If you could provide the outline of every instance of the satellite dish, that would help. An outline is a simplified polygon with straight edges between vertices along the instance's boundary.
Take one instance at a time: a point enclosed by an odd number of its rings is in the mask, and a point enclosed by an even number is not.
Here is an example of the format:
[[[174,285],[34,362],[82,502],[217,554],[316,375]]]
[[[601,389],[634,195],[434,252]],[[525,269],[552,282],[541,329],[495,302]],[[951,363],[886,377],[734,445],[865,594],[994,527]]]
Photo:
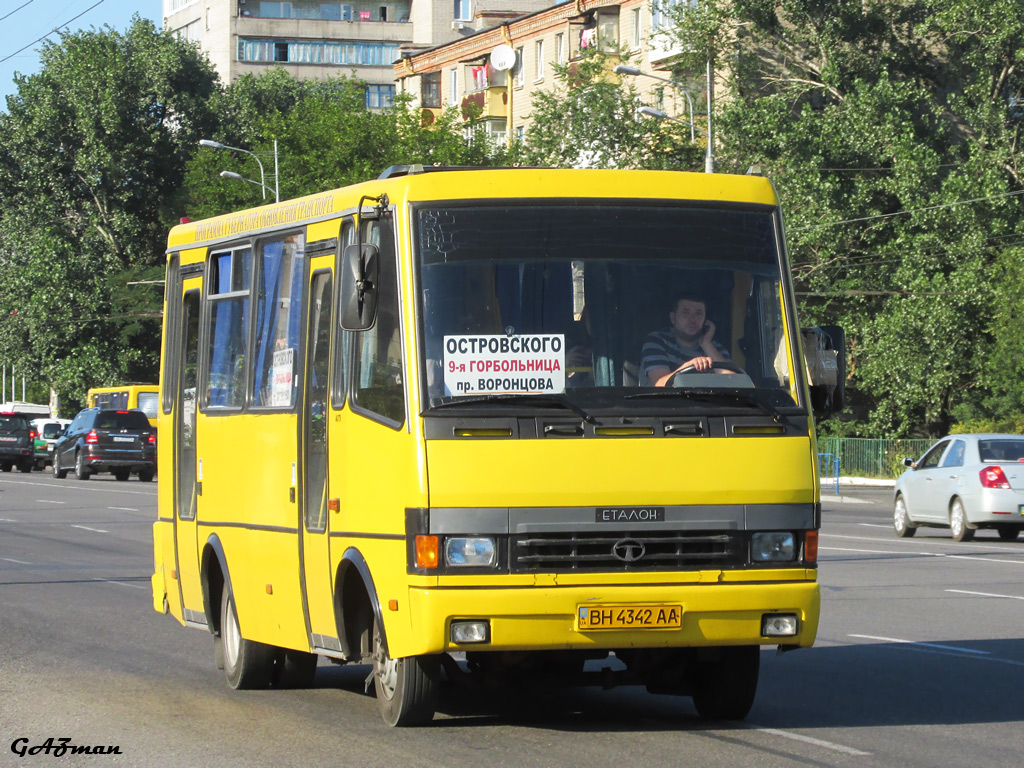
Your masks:
[[[493,68],[498,71],[505,71],[509,70],[515,65],[516,59],[515,51],[508,44],[503,44],[496,47],[490,54],[490,62]]]

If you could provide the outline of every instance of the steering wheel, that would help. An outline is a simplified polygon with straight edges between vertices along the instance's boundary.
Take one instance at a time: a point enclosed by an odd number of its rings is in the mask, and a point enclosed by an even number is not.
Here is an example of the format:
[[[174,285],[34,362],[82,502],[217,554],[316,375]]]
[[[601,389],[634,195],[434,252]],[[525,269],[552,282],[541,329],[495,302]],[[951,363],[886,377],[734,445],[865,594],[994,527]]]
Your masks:
[[[740,367],[730,361],[712,361],[711,370],[716,369],[722,369],[732,373],[745,374],[746,372]],[[689,365],[677,371],[675,375],[693,373],[705,373],[709,372],[708,370],[702,371],[698,371],[694,365]]]

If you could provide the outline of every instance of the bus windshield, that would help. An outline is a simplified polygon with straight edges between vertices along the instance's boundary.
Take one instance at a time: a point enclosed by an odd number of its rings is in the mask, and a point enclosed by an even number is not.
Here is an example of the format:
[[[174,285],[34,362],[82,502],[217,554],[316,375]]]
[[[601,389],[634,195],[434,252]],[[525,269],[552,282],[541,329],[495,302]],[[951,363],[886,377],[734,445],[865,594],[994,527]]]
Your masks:
[[[775,209],[767,206],[724,208],[652,204],[643,206],[600,204],[422,206],[415,217],[427,407],[551,395],[592,406],[649,407],[652,400],[676,400],[690,409],[710,400],[686,396],[686,391],[756,398],[774,407],[796,405],[797,397],[783,319],[781,239]],[[693,357],[711,357],[711,368],[675,371]]]

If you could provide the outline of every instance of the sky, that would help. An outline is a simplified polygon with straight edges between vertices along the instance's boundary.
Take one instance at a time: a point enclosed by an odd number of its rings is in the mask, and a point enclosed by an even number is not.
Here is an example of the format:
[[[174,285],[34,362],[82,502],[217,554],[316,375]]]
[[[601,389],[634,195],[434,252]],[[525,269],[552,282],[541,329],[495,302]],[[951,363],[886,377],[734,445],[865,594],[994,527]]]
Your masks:
[[[38,52],[43,43],[39,39],[49,34],[48,40],[55,41],[60,37],[52,30],[65,29],[71,31],[109,26],[122,31],[126,29],[134,13],[151,20],[159,27],[162,22],[162,0],[0,0],[0,60],[0,105],[0,110],[6,111],[6,97],[16,91],[14,76],[16,72],[26,75],[37,73],[40,64]]]

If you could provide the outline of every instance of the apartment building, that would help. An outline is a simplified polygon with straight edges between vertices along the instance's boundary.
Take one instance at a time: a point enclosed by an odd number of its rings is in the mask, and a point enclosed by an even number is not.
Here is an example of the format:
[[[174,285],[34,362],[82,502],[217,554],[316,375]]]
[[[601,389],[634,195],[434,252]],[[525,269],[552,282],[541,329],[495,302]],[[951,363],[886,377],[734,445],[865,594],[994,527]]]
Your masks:
[[[671,6],[692,4],[697,0],[571,0],[510,19],[492,19],[498,23],[459,39],[422,50],[403,45],[402,59],[393,66],[399,91],[411,94],[427,123],[445,108],[478,106],[485,130],[497,142],[512,136],[522,137],[530,121],[532,98],[539,90],[554,88],[557,76],[552,65],[570,64],[588,48],[595,47],[615,57],[626,57],[629,65],[662,78],[677,52],[655,34],[666,21],[665,13]],[[685,87],[667,86],[664,82],[641,76],[634,81],[646,104],[695,122],[706,107],[706,90],[703,77]],[[491,53],[500,46],[509,46],[515,55],[513,67],[502,71],[491,63]]]
[[[194,43],[206,54],[225,83],[232,82],[245,73],[258,74],[274,66],[284,67],[296,79],[319,79],[355,75],[368,83],[367,102],[368,107],[389,107],[395,91],[393,67],[401,46],[429,47],[473,35],[481,25],[546,6],[550,0],[388,0],[336,2],[332,0],[163,0],[163,29]],[[513,5],[517,10],[501,10]]]

